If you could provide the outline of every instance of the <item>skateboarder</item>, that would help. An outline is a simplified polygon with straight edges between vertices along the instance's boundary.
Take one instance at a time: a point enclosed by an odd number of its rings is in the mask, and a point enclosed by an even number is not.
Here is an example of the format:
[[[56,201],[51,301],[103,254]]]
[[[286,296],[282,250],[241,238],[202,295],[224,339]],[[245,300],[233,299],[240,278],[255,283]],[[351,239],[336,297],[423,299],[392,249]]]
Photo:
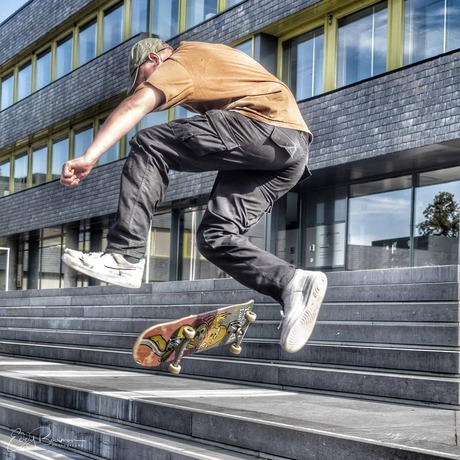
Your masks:
[[[127,96],[108,118],[83,156],[66,162],[62,167],[61,183],[66,186],[77,186],[90,172],[97,160],[114,144],[129,132],[146,114],[180,105],[199,115],[140,130],[130,142],[131,150],[123,168],[116,219],[108,234],[106,251],[102,253],[84,253],[67,248],[62,260],[78,271],[108,283],[135,288],[141,285],[145,259],[146,240],[152,216],[168,185],[168,171],[219,171],[197,234],[198,249],[204,257],[245,286],[272,297],[282,305],[284,318],[281,333],[281,347],[288,352],[296,352],[306,343],[313,329],[327,286],[327,278],[323,273],[300,270],[271,254],[252,245],[243,235],[285,194],[299,181],[310,175],[307,164],[311,134],[289,89],[249,56],[228,46],[198,42],[182,42],[176,50],[158,38],[146,38],[133,45],[129,58],[130,84]]]

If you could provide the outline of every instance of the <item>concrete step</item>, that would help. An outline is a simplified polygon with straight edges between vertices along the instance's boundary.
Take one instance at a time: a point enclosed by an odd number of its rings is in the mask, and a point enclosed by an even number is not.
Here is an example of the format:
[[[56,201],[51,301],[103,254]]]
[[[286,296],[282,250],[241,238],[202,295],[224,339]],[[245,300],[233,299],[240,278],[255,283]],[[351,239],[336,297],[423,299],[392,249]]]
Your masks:
[[[272,361],[278,360],[344,366],[380,368],[407,371],[453,374],[457,376],[460,372],[460,352],[457,347],[443,347],[436,345],[422,347],[418,345],[402,345],[385,343],[309,341],[305,347],[294,355],[283,352],[279,346],[278,339],[266,339],[254,338],[250,336],[245,338],[241,357],[249,359]],[[77,331],[57,330],[49,329],[45,330],[22,328],[0,328],[0,342],[4,342],[10,353],[14,354],[14,348],[23,348],[30,344],[34,348],[38,348],[42,344],[60,349],[68,347],[74,348],[89,347],[95,347],[97,351],[108,353],[112,350],[131,350],[138,333]],[[214,356],[229,357],[230,353],[224,348],[215,348],[205,353]],[[118,361],[114,360],[113,365],[117,365]]]
[[[379,399],[406,402],[441,405],[447,407],[460,407],[460,398],[457,375],[450,377],[433,374],[429,375],[418,372],[410,373],[406,370],[397,372],[389,369],[368,369],[364,367],[353,367],[317,365],[307,365],[303,363],[278,362],[274,363],[260,362],[235,358],[229,358],[222,360],[202,355],[198,355],[190,359],[181,362],[182,372],[191,375],[214,378],[238,380],[249,382],[274,385],[278,387],[295,389],[299,391],[319,391],[344,394]]]
[[[407,460],[460,459],[460,452],[456,438],[455,411],[442,409],[365,401],[328,395],[310,394],[258,386],[210,380],[89,367],[0,356],[0,425],[29,433],[39,427],[53,439],[81,441],[82,452],[113,459],[174,459],[201,458],[222,460],[227,458],[206,452],[207,457],[187,457],[189,442],[203,449],[213,446],[234,458],[250,458],[312,460],[324,459],[345,460]],[[153,449],[171,449],[168,457],[151,455]],[[182,444],[180,455],[174,450],[176,439]],[[236,445],[240,450],[226,452]]]
[[[93,456],[89,457],[76,452],[67,451],[58,447],[59,443],[49,439],[41,437],[36,433],[30,436],[26,435],[21,429],[10,429],[4,430],[0,429],[0,460],[90,460],[102,460],[102,457],[97,457]]]
[[[210,304],[184,305],[143,305],[135,304],[125,305],[121,304],[107,305],[54,305],[49,298],[44,298],[44,304],[40,306],[32,306],[14,305],[0,306],[0,318],[9,317],[17,317],[38,318],[42,317],[89,318],[132,319],[136,318],[165,321],[209,310]],[[433,323],[442,322],[459,322],[458,302],[423,302],[381,303],[377,302],[357,303],[333,303],[325,301],[320,311],[318,319],[322,321],[385,322],[429,322]],[[260,302],[255,305],[260,320],[280,321],[280,306],[274,303]],[[79,297],[75,297],[72,301],[76,301]],[[217,306],[226,306],[226,304],[215,305]],[[53,297],[53,303],[57,298]],[[249,294],[245,299],[249,299]]]
[[[389,399],[424,404],[434,404],[449,407],[459,407],[460,400],[457,375],[448,376],[442,374],[414,371],[359,367],[339,365],[332,365],[283,361],[271,361],[256,359],[248,359],[243,356],[234,358],[230,355],[223,357],[201,354],[183,360],[181,364],[183,375],[249,382],[280,387],[291,387],[299,391],[322,391],[360,396],[364,398]],[[3,353],[19,354],[22,356],[124,368],[141,369],[133,360],[129,350],[100,350],[93,347],[66,347],[44,346],[36,347],[32,344],[21,344],[18,351],[18,343],[0,342]],[[148,369],[148,373],[160,373],[167,374],[167,364],[158,368]]]
[[[265,302],[273,303],[272,299],[244,288],[231,279],[208,280],[157,283],[144,285],[140,289],[128,290],[114,286],[95,286],[87,288],[74,288],[28,291],[10,291],[1,295],[0,304],[4,306],[25,305],[106,305],[115,304],[128,305],[132,304],[167,305],[220,304],[225,305],[247,301],[250,295],[258,303]],[[394,303],[417,302],[430,302],[445,303],[459,298],[458,287],[458,267],[454,265],[433,267],[345,272],[328,272],[329,286],[325,301],[338,304],[376,302]]]
[[[4,353],[108,366],[134,368],[130,353],[135,337],[149,325],[253,298],[258,319],[249,329],[242,355],[237,360],[222,349],[211,350],[204,359],[212,359],[217,365],[202,362],[192,366],[193,373],[200,371],[206,376],[240,380],[242,375],[252,381],[274,385],[293,385],[300,389],[319,389],[322,384],[325,391],[364,391],[362,397],[401,398],[415,397],[414,401],[458,406],[457,390],[451,391],[452,383],[459,386],[459,349],[458,266],[355,272],[328,272],[329,289],[316,326],[308,345],[294,355],[283,353],[278,344],[280,308],[273,300],[244,288],[231,279],[157,283],[133,290],[110,286],[10,292],[0,293],[0,342]],[[436,389],[437,384],[441,389],[441,395]]]
[[[373,322],[352,322],[318,321],[311,336],[311,340],[343,343],[348,342],[384,343],[391,344],[428,346],[459,347],[459,328],[457,323],[417,323],[387,322],[383,323]],[[97,340],[101,340],[100,346],[105,346],[107,335],[132,334],[136,336],[149,326],[164,321],[128,320],[85,318],[7,318],[1,319],[0,339],[33,340],[49,343],[59,342],[81,344],[81,334],[91,334],[94,345],[97,346]],[[247,338],[270,339],[279,339],[280,333],[278,328],[279,322],[258,320],[248,329]],[[34,335],[36,339],[31,339],[28,334]]]
[[[63,449],[75,450],[96,458],[116,460],[136,459],[199,460],[250,460],[258,457],[254,455],[247,455],[240,452],[232,452],[227,448],[211,446],[182,437],[176,437],[145,430],[140,427],[130,427],[111,421],[96,419],[80,414],[29,402],[24,402],[0,396],[0,422],[3,426],[16,427],[12,433],[16,441],[21,436],[26,444],[28,436],[31,443],[46,446],[47,444],[58,445]]]
[[[262,356],[266,362],[284,361],[310,364],[359,368],[358,367],[405,371],[431,374],[436,373],[457,376],[459,372],[459,349],[435,348],[421,349],[417,347],[402,347],[374,344],[338,344],[314,342],[310,342],[298,353],[293,355],[282,352],[277,341],[273,340],[262,342],[248,339],[244,341],[241,357],[250,360],[261,360]],[[118,335],[116,344],[108,335],[106,348],[97,348],[86,345],[74,346],[62,344],[38,344],[31,340],[25,342],[4,340],[0,341],[4,353],[36,357],[48,357],[59,360],[84,362],[90,364],[98,364],[133,367],[130,354],[133,336],[129,335],[125,337]],[[231,357],[227,349],[218,348],[207,351],[206,355],[227,358]],[[126,347],[115,347],[125,341]],[[87,340],[90,340],[91,335],[87,335]]]

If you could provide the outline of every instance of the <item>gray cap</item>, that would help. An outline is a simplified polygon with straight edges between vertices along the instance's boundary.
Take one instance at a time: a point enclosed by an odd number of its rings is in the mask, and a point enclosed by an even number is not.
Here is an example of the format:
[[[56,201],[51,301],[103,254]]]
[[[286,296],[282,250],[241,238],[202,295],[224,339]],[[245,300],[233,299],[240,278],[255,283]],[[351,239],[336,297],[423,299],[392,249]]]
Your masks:
[[[137,79],[139,67],[148,59],[149,53],[153,52],[157,53],[164,49],[173,49],[170,45],[158,38],[146,38],[138,42],[132,47],[129,58],[128,66],[131,77],[131,81],[127,93],[132,94]]]

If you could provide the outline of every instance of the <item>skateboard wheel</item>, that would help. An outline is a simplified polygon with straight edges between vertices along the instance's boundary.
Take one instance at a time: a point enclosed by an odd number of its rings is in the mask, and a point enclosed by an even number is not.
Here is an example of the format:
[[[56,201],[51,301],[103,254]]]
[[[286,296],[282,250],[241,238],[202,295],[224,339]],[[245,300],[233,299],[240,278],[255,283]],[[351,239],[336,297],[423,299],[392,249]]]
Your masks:
[[[172,374],[178,375],[181,371],[181,367],[178,363],[178,365],[174,365],[174,363],[170,363],[168,367],[168,371]]]
[[[184,328],[184,334],[185,338],[191,340],[195,337],[196,333],[195,329],[189,326],[188,326]]]
[[[257,317],[257,315],[252,311],[247,311],[245,314],[245,319],[249,322],[251,323],[255,321]]]
[[[235,355],[239,355],[241,353],[242,349],[242,347],[241,346],[234,343],[230,347],[230,352]]]

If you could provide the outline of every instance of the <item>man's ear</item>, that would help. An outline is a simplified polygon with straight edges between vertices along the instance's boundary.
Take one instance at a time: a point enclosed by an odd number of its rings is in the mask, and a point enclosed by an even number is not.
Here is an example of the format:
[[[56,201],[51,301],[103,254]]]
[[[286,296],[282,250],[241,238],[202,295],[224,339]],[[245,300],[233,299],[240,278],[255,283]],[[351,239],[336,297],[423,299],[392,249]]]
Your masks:
[[[150,52],[148,56],[149,61],[153,62],[158,65],[161,61],[161,60],[158,54],[154,52]]]

